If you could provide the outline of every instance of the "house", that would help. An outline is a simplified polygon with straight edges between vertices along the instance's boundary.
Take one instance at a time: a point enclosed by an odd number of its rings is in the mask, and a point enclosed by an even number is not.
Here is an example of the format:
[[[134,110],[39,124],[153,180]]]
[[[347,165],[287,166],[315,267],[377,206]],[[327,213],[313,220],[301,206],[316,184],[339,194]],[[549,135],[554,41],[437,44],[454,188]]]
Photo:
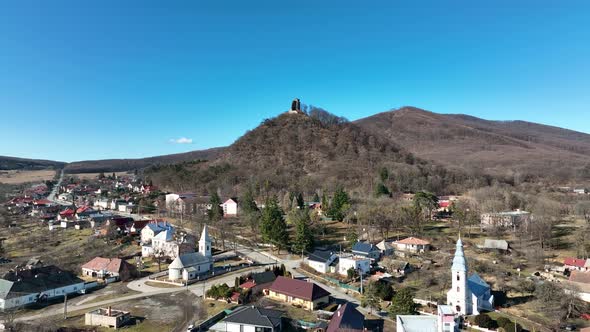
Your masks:
[[[172,193],[165,196],[166,208],[169,211],[177,213],[184,213],[188,214],[197,213],[204,213],[211,208],[210,198],[206,196],[198,196],[194,193],[182,193],[176,194]]]
[[[323,216],[323,212],[322,205],[320,202],[309,202],[308,205],[309,210],[315,211],[315,213],[319,216]]]
[[[119,212],[128,213],[133,213],[134,209],[136,209],[136,207],[133,203],[129,202],[125,203],[119,203],[117,207],[117,209]]]
[[[491,288],[476,272],[468,277],[467,263],[464,255],[463,244],[460,237],[457,242],[451,269],[452,288],[447,293],[447,304],[450,305],[455,313],[461,315],[476,315],[483,311],[494,311],[494,297],[491,293]]]
[[[514,211],[510,211],[494,213],[485,213],[481,215],[481,224],[482,228],[498,227],[503,228],[517,228],[523,226],[527,229],[531,219],[530,212],[518,210]]]
[[[128,323],[131,319],[131,316],[129,312],[118,310],[114,310],[110,307],[106,308],[102,308],[96,309],[85,314],[85,325],[92,326],[100,326],[108,328],[112,328],[116,329],[121,327]]]
[[[239,287],[245,290],[251,289],[252,294],[256,294],[269,287],[276,278],[274,272],[270,271],[264,271],[266,272],[254,273],[244,282]]]
[[[137,269],[131,264],[119,258],[108,258],[96,257],[81,267],[83,275],[92,277],[103,278],[109,278],[114,277],[120,280],[125,281],[137,275]]]
[[[405,261],[388,258],[380,262],[379,265],[383,267],[388,271],[393,274],[398,275],[404,275],[412,271],[409,262]]]
[[[70,221],[75,219],[75,210],[70,208],[68,208],[58,213],[57,220],[60,221]]]
[[[85,288],[85,282],[70,272],[62,270],[55,265],[37,267],[27,266],[23,268],[19,267],[13,271],[8,272],[0,280],[0,309],[7,309],[14,308],[70,294],[84,292]]]
[[[87,218],[91,215],[96,213],[97,212],[90,207],[88,206],[83,206],[76,209],[75,218],[78,220]]]
[[[409,237],[402,240],[393,242],[393,243],[398,250],[402,251],[418,253],[422,253],[430,250],[430,243],[429,241],[414,237]]]
[[[390,242],[383,240],[377,244],[376,247],[380,250],[381,256],[388,256],[392,255],[394,251],[394,247],[393,246]]]
[[[333,315],[325,331],[326,332],[336,332],[341,331],[356,332],[360,332],[364,331],[365,319],[364,315],[357,310],[351,303],[347,302],[346,304],[340,305],[336,311]]]
[[[140,240],[142,244],[151,243],[152,238],[164,230],[173,228],[174,227],[165,221],[154,221],[147,224],[141,231],[141,235]]]
[[[169,266],[169,280],[177,280],[181,279],[185,281],[191,280],[197,277],[198,275],[206,273],[213,269],[213,262],[211,248],[212,238],[209,236],[207,224],[203,228],[203,229],[199,243],[199,251],[190,253],[179,253]]]
[[[108,209],[109,207],[109,201],[107,198],[103,198],[95,201],[94,202],[93,206],[99,209]]]
[[[330,292],[310,281],[306,281],[278,276],[266,292],[266,294],[269,298],[298,306],[311,311],[316,310],[322,306],[328,304],[330,300]]]
[[[456,326],[454,313],[451,307],[447,305],[439,305],[437,308],[437,315],[396,315],[396,332],[452,332],[456,331]]]
[[[586,194],[587,192],[588,191],[584,188],[575,188],[574,190],[573,188],[573,193],[578,194]]]
[[[588,271],[588,267],[586,266],[587,260],[583,259],[579,259],[571,257],[568,257],[564,259],[564,267],[567,269],[571,270]]]
[[[146,244],[142,245],[142,256],[145,257],[157,254],[173,259],[182,254],[194,252],[195,242],[195,237],[189,234],[177,234],[174,228],[170,228],[158,233],[151,241],[151,245]]]
[[[238,212],[238,202],[237,198],[230,198],[223,203],[222,202],[223,213],[225,217],[237,216]]]
[[[282,331],[282,323],[284,312],[278,310],[262,308],[254,306],[242,306],[232,311],[229,315],[208,330],[213,331],[223,332],[230,331],[249,331],[253,332],[257,331],[272,332],[278,332]]]
[[[362,274],[366,274],[370,272],[370,268],[371,260],[368,258],[361,257],[350,255],[345,256],[340,256],[338,266],[338,273],[345,276],[348,274],[348,270],[352,268],[352,269],[362,272]]]
[[[380,258],[381,252],[379,248],[372,244],[367,242],[358,241],[353,245],[352,249],[352,253],[357,256],[362,257],[364,257],[376,260]]]
[[[316,249],[313,253],[309,254],[306,260],[306,263],[317,272],[322,273],[335,272],[335,266],[337,262],[338,256],[333,253],[333,252],[325,250],[320,250]]]
[[[508,242],[504,240],[486,239],[485,238],[483,246],[479,247],[483,249],[494,250],[498,250],[507,251],[509,248]]]

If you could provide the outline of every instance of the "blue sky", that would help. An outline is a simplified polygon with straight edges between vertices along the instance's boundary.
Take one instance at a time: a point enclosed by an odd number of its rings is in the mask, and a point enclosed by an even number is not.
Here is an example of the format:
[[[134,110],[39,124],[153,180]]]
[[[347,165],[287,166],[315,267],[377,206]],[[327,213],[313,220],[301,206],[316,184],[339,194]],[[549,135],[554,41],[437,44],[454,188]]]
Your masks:
[[[442,113],[463,113],[490,119],[520,119],[590,132],[590,1],[411,1],[372,1],[158,1],[26,1],[0,2],[0,154],[68,161],[91,159],[144,157],[227,145],[263,120],[288,109],[294,97],[353,120],[407,104]],[[171,139],[193,140],[191,144],[172,144]]]

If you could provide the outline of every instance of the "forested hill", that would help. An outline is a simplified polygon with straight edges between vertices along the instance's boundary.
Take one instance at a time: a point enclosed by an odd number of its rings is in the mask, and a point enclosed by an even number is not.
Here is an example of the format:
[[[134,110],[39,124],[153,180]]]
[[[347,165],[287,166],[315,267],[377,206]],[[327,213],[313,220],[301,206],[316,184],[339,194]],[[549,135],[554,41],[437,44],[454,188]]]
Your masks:
[[[65,173],[84,173],[107,172],[127,171],[139,169],[154,165],[164,165],[190,161],[215,159],[224,148],[212,148],[206,150],[190,151],[190,152],[166,155],[135,159],[111,159],[101,160],[79,161],[67,164],[65,168]]]
[[[30,170],[49,169],[47,168],[55,169],[59,169],[64,167],[65,163],[56,161],[33,159],[20,158],[14,157],[4,156],[0,156],[0,170]]]
[[[590,179],[590,135],[561,128],[522,121],[490,121],[466,115],[448,114],[438,114],[412,107],[404,107],[397,110],[381,113],[355,121],[356,124],[371,133],[399,144],[417,156],[447,166],[457,167],[470,172],[483,172],[520,181],[548,181],[563,182]]]
[[[387,187],[401,191],[430,190],[436,192],[457,191],[461,188],[485,184],[489,179],[443,168],[417,158],[390,140],[371,133],[354,124],[326,113],[315,113],[311,116],[303,114],[283,114],[275,118],[263,121],[258,127],[248,132],[227,148],[216,159],[206,162],[152,167],[146,170],[146,175],[157,184],[175,190],[193,190],[206,192],[210,188],[221,188],[226,193],[230,194],[247,185],[279,190],[291,188],[310,193],[322,188],[334,188],[341,185],[350,190],[369,192],[377,184],[379,171],[384,168],[388,170]]]

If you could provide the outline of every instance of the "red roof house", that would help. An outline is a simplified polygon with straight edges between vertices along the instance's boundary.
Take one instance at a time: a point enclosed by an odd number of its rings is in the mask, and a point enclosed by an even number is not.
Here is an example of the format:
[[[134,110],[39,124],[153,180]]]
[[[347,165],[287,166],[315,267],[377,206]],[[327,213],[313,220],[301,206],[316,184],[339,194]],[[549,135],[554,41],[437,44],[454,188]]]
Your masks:
[[[135,267],[124,260],[117,258],[111,258],[95,257],[95,258],[83,265],[82,270],[83,275],[102,278],[111,277],[116,277],[122,280],[126,280],[135,275],[136,271]]]
[[[579,270],[585,269],[586,261],[585,259],[581,259],[570,257],[568,257],[564,259],[564,264],[566,268],[574,269]]]
[[[320,306],[328,303],[329,301],[330,292],[310,281],[287,278],[279,275],[269,288],[267,293],[270,298],[300,306],[309,310],[315,310]]]

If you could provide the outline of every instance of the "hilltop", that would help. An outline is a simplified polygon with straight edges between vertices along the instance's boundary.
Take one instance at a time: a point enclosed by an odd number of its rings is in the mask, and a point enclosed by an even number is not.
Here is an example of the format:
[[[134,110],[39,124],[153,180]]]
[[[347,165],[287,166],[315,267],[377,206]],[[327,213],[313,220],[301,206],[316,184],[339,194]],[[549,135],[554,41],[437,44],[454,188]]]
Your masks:
[[[369,192],[375,183],[379,169],[386,168],[391,174],[391,186],[401,190],[416,190],[425,189],[434,191],[451,190],[465,184],[469,181],[486,181],[481,178],[475,178],[459,172],[453,172],[416,157],[390,140],[375,135],[352,123],[324,114],[324,118],[301,114],[282,114],[275,118],[265,120],[256,128],[248,132],[222,151],[216,159],[202,163],[190,163],[152,167],[146,170],[146,175],[160,186],[167,186],[171,189],[181,190],[194,189],[206,191],[208,188],[219,187],[228,192],[247,184],[262,186],[266,184],[275,189],[296,188],[305,192],[313,192],[319,188],[333,188],[339,185],[355,190]]]

